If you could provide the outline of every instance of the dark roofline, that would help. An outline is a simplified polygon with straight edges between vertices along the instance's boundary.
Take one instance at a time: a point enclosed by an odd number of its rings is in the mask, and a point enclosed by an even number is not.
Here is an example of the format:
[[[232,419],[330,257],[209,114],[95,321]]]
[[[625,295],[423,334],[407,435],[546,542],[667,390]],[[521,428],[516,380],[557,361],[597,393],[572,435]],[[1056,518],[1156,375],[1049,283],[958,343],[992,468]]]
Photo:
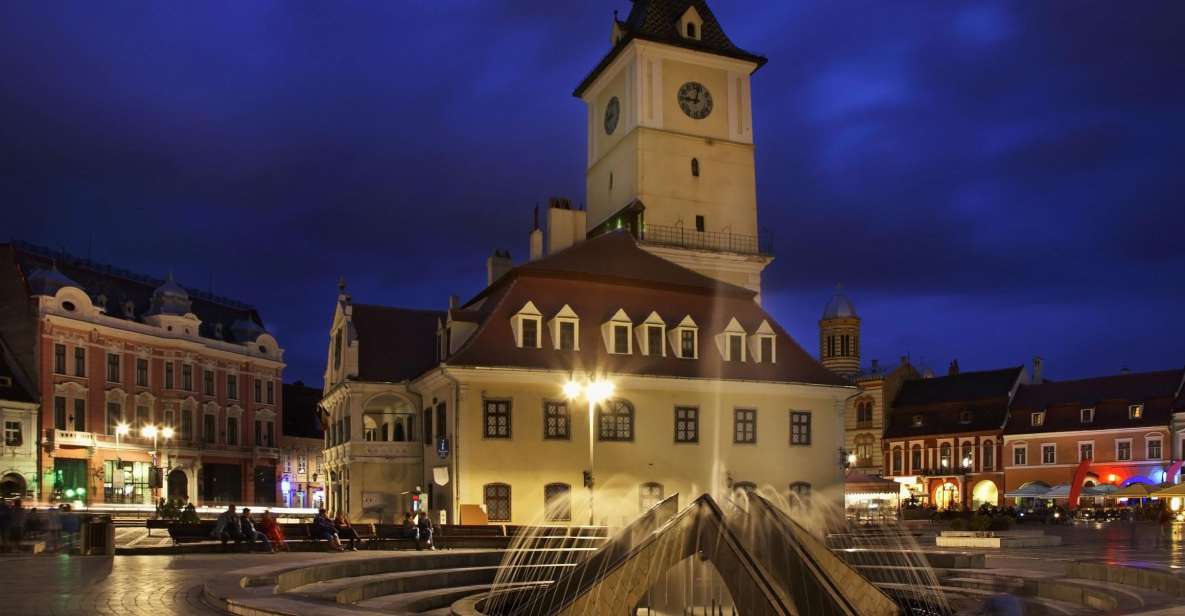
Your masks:
[[[62,250],[56,250],[15,239],[10,242],[15,249],[52,261],[63,261],[77,267],[84,268],[109,276],[123,279],[131,282],[150,285],[157,287],[164,284],[166,280],[153,277],[111,265],[75,256]],[[237,310],[248,310],[258,314],[254,306],[234,299],[181,285],[191,297],[213,303]]]

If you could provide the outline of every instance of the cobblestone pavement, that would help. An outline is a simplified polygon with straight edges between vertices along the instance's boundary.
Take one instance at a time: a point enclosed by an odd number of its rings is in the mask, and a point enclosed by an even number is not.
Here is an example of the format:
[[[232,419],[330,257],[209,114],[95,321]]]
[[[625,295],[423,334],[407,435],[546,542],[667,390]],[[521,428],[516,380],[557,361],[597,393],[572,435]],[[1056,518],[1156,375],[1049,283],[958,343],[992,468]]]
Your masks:
[[[299,554],[263,554],[87,557],[74,556],[0,557],[3,584],[0,588],[0,614],[25,616],[124,615],[129,616],[196,615],[207,616],[222,613],[205,605],[202,596],[202,584],[212,573],[269,563],[282,563],[286,560],[309,560],[309,553]]]

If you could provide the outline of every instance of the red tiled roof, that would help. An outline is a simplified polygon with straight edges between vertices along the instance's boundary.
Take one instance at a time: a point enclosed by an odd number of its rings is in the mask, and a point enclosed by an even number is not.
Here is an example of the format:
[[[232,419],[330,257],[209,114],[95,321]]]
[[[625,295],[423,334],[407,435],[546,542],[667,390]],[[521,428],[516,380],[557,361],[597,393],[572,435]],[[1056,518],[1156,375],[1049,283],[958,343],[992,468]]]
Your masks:
[[[482,325],[447,362],[451,365],[519,367],[584,372],[607,372],[695,378],[715,378],[845,385],[845,381],[819,364],[753,300],[754,292],[713,280],[646,252],[626,233],[612,233],[594,238],[546,258],[516,268],[465,306],[482,314]],[[699,328],[699,359],[676,359],[670,346],[666,357],[641,356],[636,341],[633,355],[608,354],[600,326],[622,309],[636,327],[655,311],[670,329],[689,315]],[[579,351],[557,351],[546,326],[542,329],[542,349],[517,348],[510,319],[530,300],[543,315],[544,324],[566,304],[580,317]],[[716,346],[715,335],[723,331],[733,317],[750,335],[766,320],[776,335],[776,363],[724,362]]]
[[[1021,385],[1014,399],[1011,416],[1005,430],[1007,434],[1043,433],[1090,429],[1109,429],[1146,426],[1153,427],[1166,427],[1170,421],[1175,399],[1185,376],[1185,370],[1173,370],[1114,375],[1070,381],[1044,383],[1039,385]],[[1144,404],[1142,417],[1135,419],[1129,417],[1129,405]],[[1031,412],[1046,411],[1042,426],[1031,426]],[[1095,408],[1093,421],[1082,424],[1080,411],[1084,408]]]
[[[436,359],[436,335],[438,321],[444,317],[444,312],[360,304],[354,304],[352,310],[352,322],[358,337],[359,353],[359,380],[398,382],[416,377],[432,367]]]

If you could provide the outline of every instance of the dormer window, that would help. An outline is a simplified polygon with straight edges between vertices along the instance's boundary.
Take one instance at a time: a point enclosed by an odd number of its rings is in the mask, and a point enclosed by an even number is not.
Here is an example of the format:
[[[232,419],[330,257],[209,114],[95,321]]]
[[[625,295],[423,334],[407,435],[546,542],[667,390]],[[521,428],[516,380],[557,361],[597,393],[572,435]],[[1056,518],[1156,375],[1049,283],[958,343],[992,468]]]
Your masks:
[[[685,11],[679,21],[679,31],[685,39],[696,40],[701,40],[703,23],[703,19],[692,5]]]
[[[1080,419],[1081,423],[1086,424],[1093,423],[1095,408],[1084,408],[1080,410]]]
[[[698,327],[694,321],[690,316],[686,316],[678,325],[671,329],[668,335],[670,343],[677,357],[684,359],[694,359],[698,357]]]
[[[750,340],[749,354],[755,362],[764,363],[776,363],[776,356],[775,335],[774,331],[767,321],[763,320]]]
[[[606,346],[611,354],[632,354],[632,339],[631,332],[633,328],[631,320],[623,310],[619,309],[608,322],[603,324],[602,331]]]
[[[637,329],[638,341],[644,354],[648,356],[666,356],[665,332],[666,328],[665,323],[657,313],[652,311],[646,319]]]
[[[514,335],[516,346],[520,348],[530,348],[534,349],[541,348],[541,333],[542,315],[532,302],[528,301],[511,319],[512,331]]]
[[[1129,406],[1129,419],[1141,419],[1143,416],[1144,408],[1144,404],[1134,404]]]
[[[130,319],[134,318],[135,314],[135,309],[134,302],[128,301],[123,302],[123,311],[124,317]]]
[[[549,323],[549,327],[555,349],[563,351],[579,351],[578,333],[579,319],[570,306],[565,304]]]
[[[964,410],[960,412],[960,424],[967,424],[971,423],[972,419],[972,412],[968,410]]]
[[[923,416],[919,414],[917,415],[913,415],[911,419],[911,427],[921,427],[923,424]]]
[[[720,351],[725,361],[732,362],[742,362],[746,361],[745,342],[747,335],[745,331],[736,319],[732,318],[722,333],[717,336],[717,343]]]
[[[1030,420],[1032,427],[1039,427],[1044,425],[1045,413],[1044,411],[1032,412]]]

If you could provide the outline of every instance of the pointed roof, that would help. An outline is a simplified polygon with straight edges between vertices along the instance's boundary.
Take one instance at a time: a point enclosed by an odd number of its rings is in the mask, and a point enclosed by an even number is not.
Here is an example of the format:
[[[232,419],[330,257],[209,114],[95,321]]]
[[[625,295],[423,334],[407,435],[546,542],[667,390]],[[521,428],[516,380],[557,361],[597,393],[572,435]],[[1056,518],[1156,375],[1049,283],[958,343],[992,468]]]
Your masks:
[[[759,68],[766,63],[767,58],[737,47],[724,32],[722,27],[704,0],[634,0],[632,9],[626,19],[617,23],[624,35],[580,84],[573,93],[578,98],[596,78],[632,40],[637,39],[661,43],[692,50],[754,62]],[[684,37],[678,28],[679,19],[693,6],[703,21],[699,40]]]
[[[850,318],[858,316],[851,301],[844,292],[841,285],[837,285],[833,296],[826,306],[821,319],[826,320],[838,318]]]
[[[1142,426],[1161,427],[1168,425],[1172,416],[1174,402],[1183,377],[1182,369],[1113,375],[1067,381],[1047,382],[1019,387],[1012,405],[1012,414],[1006,428],[1006,434],[1020,434],[1095,429],[1122,428]],[[1042,425],[1033,427],[1030,412],[1046,411]],[[1133,404],[1144,404],[1144,410],[1140,417],[1132,418],[1127,408]],[[1094,408],[1094,413],[1089,424],[1083,424],[1081,414],[1082,408]]]
[[[435,341],[438,323],[447,314],[443,311],[412,309],[362,304],[352,304],[352,323],[357,334],[359,350],[357,379],[365,381],[399,382],[417,377],[432,367],[436,359]]]

